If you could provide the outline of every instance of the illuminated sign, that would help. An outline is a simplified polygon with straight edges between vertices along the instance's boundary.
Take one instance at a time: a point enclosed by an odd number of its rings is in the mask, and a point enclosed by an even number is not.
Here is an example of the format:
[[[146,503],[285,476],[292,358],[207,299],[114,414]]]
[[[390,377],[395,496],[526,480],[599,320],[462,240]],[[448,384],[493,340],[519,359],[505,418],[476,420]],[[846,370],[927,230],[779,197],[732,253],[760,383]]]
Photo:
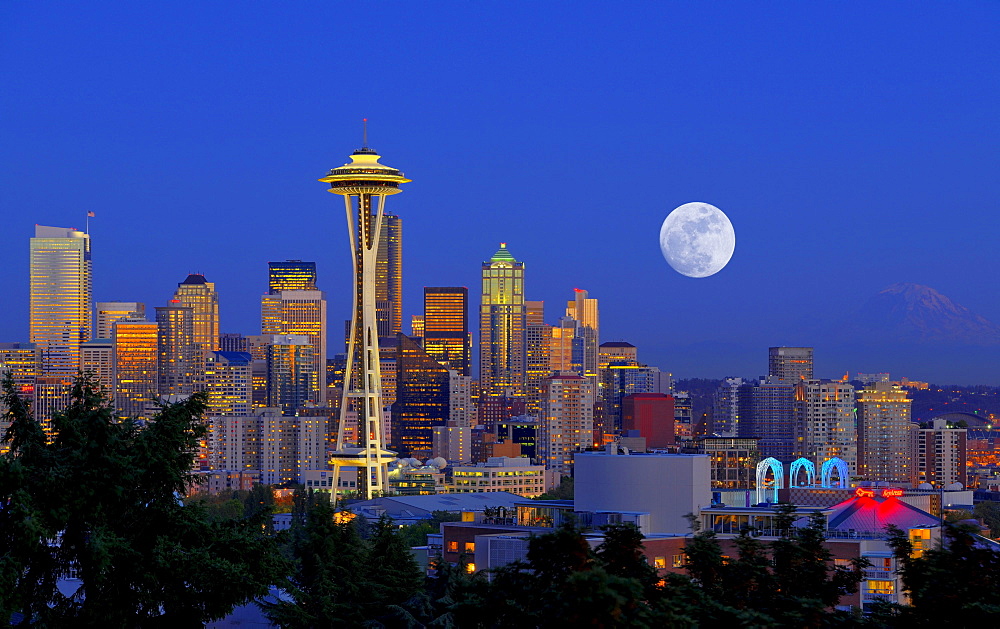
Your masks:
[[[901,497],[905,494],[902,489],[894,488],[886,488],[881,490],[880,494],[882,498]],[[859,498],[865,497],[874,498],[875,496],[875,490],[860,487],[856,489],[855,495]]]

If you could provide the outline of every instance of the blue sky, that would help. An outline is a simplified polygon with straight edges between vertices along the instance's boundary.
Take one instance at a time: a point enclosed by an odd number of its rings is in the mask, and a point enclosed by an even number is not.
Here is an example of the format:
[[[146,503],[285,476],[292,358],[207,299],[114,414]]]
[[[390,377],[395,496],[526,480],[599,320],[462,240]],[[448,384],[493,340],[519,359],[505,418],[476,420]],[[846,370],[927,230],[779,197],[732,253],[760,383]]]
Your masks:
[[[360,119],[370,118],[370,144],[414,181],[388,204],[404,218],[404,317],[419,313],[424,285],[477,285],[479,268],[503,240],[526,265],[528,298],[546,300],[548,320],[555,322],[576,286],[600,300],[602,340],[631,340],[644,360],[682,376],[756,375],[765,369],[769,344],[815,344],[819,375],[890,369],[899,376],[1000,384],[974,364],[900,364],[888,356],[824,357],[822,332],[802,333],[803,321],[850,309],[891,282],[925,283],[994,321],[1000,321],[1000,295],[996,289],[1000,138],[998,127],[1000,4],[994,3],[487,3],[8,3],[0,7],[0,260],[8,273],[0,340],[27,340],[27,250],[34,223],[80,227],[91,209],[96,299],[164,304],[188,272],[202,272],[220,287],[223,331],[257,333],[267,260],[315,259],[334,321],[349,317],[349,254],[341,205],[316,180],[360,145]],[[696,199],[724,209],[737,230],[737,249],[727,269],[705,280],[681,277],[666,264],[657,248],[658,227],[671,208]]]

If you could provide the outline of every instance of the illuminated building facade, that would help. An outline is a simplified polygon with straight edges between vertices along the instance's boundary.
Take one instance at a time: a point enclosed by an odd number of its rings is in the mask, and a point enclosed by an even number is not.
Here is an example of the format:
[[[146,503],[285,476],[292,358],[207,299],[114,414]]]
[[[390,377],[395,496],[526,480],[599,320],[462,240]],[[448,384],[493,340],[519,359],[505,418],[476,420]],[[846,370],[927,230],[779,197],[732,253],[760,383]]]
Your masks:
[[[739,393],[740,389],[745,383],[742,378],[734,377],[723,379],[713,398],[713,407],[711,433],[719,437],[735,437],[738,433],[740,414]]]
[[[440,364],[413,340],[403,335],[398,335],[397,364],[397,388],[396,399],[392,406],[392,446],[403,456],[426,457],[431,455],[433,448],[433,427],[446,425],[450,416],[450,374],[448,369]]]
[[[423,345],[425,351],[441,364],[466,376],[471,375],[471,336],[468,324],[468,289],[464,287],[424,287],[424,322]]]
[[[400,217],[386,212],[382,217],[382,226],[379,236],[376,264],[375,287],[376,312],[378,335],[383,338],[402,333],[402,222]]]
[[[795,384],[802,380],[814,380],[813,369],[813,347],[769,347],[768,373],[769,377],[781,382]]]
[[[189,307],[193,309],[193,334],[194,342],[203,356],[209,352],[217,350],[220,336],[219,319],[219,300],[214,283],[207,281],[203,274],[189,274],[185,280],[179,283],[170,305]]]
[[[414,338],[422,338],[424,335],[424,317],[421,315],[411,315],[410,330],[410,336]]]
[[[145,304],[138,302],[97,302],[95,306],[96,324],[94,339],[111,339],[112,335],[113,325],[116,321],[126,317],[145,317]]]
[[[575,299],[567,303],[566,315],[576,322],[577,351],[581,354],[580,360],[574,362],[580,362],[583,375],[596,378],[598,374],[599,352],[599,317],[598,300],[590,298],[588,291],[581,289],[575,289]]]
[[[713,489],[756,489],[756,468],[761,459],[756,439],[707,437],[697,440],[695,451],[709,456],[711,469],[711,485]]]
[[[316,402],[311,396],[316,389],[316,382],[318,375],[315,370],[313,347],[308,338],[302,335],[274,335],[272,342],[268,349],[267,370],[268,392],[268,407],[281,408],[284,415],[290,416],[295,414],[297,410],[308,402]]]
[[[931,420],[929,428],[917,428],[911,431],[912,456],[911,481],[914,487],[926,482],[937,488],[946,487],[955,483],[966,484],[967,452],[967,430],[963,428],[950,428],[946,419]]]
[[[26,402],[30,403],[34,396],[35,379],[40,375],[39,353],[36,346],[31,343],[0,343],[0,379],[6,379],[9,375],[13,382],[15,390]],[[6,417],[7,406],[0,400],[0,436],[5,433],[10,424]],[[0,441],[0,455],[9,450],[9,442]]]
[[[31,398],[35,378],[41,374],[40,353],[36,345],[32,343],[0,343],[0,372],[3,376],[10,375],[19,394],[27,398]]]
[[[524,294],[524,264],[516,260],[507,249],[506,243],[501,243],[500,249],[482,267],[482,290],[480,306],[480,385],[483,395],[495,395],[510,390],[517,394],[523,393],[525,365],[525,330],[526,318]]]
[[[850,476],[855,477],[858,473],[858,434],[855,414],[856,400],[854,387],[847,382],[819,380],[800,380],[795,386],[795,442],[794,457],[804,457],[815,463],[837,457],[847,464]]]
[[[35,225],[35,235],[30,242],[29,319],[29,341],[37,346],[41,357],[41,365],[43,373],[75,375],[81,366],[80,345],[92,338],[92,309],[91,305],[92,283],[91,247],[89,235],[73,229]]]
[[[383,449],[383,431],[379,341],[377,314],[378,255],[384,225],[393,219],[385,219],[385,205],[387,196],[401,192],[398,185],[408,182],[401,171],[379,163],[380,156],[366,145],[351,155],[351,163],[332,169],[320,181],[330,184],[329,192],[343,196],[348,224],[355,284],[352,299],[352,318],[349,326],[347,356],[336,447],[330,462],[333,467],[333,477],[339,479],[340,467],[352,467],[358,470],[357,491],[367,499],[387,488],[387,465],[396,453]],[[359,428],[358,443],[346,442],[347,418],[352,414],[356,417]]]
[[[97,339],[81,344],[81,351],[82,371],[93,375],[98,381],[105,395],[112,397],[114,389],[114,364],[115,360],[114,343],[109,337],[108,339]]]
[[[75,376],[55,374],[42,374],[35,379],[32,406],[33,416],[40,424],[50,442],[55,436],[52,424],[53,414],[64,410],[69,406],[71,399],[71,394]]]
[[[313,370],[317,375],[309,399],[316,403],[323,403],[326,398],[326,384],[325,380],[327,349],[327,302],[324,292],[316,290],[289,290],[263,295],[261,299],[261,325],[262,335],[298,335],[305,336],[312,347],[312,354],[314,362]]]
[[[572,475],[574,454],[594,446],[593,429],[594,386],[592,380],[575,373],[566,371],[556,373],[543,381],[542,415],[539,422],[539,434],[538,457],[547,468],[563,475]]]
[[[236,352],[214,351],[207,358],[204,377],[205,387],[208,396],[206,414],[213,417],[235,416],[240,417],[248,416],[251,410],[252,386],[251,370],[252,358],[250,354],[245,352]]]
[[[490,457],[485,463],[466,466],[453,466],[451,493],[509,492],[524,497],[533,498],[545,493],[545,465],[533,465],[527,457]]]
[[[472,381],[471,376],[465,375],[453,370],[449,370],[449,425],[472,427],[476,414],[476,408],[472,399]]]
[[[911,401],[905,390],[886,381],[879,380],[859,391],[857,397],[857,410],[859,474],[862,480],[891,483],[906,483],[910,481],[912,461],[911,442],[911,432],[914,427],[911,421]]]
[[[300,260],[289,260],[281,262],[269,262],[269,294],[277,294],[286,290],[317,290],[317,271],[315,262],[304,262]]]
[[[194,314],[192,308],[179,306],[155,307],[159,337],[158,344],[158,391],[160,395],[190,395],[195,392],[196,384],[201,382],[203,375],[203,358],[194,342]]]
[[[114,379],[115,383],[115,406],[126,417],[149,419],[154,409],[153,403],[158,393],[159,328],[157,322],[150,322],[138,317],[127,317],[116,322],[113,327],[113,339],[115,351]]]
[[[525,333],[525,389],[528,412],[537,415],[540,411],[541,389],[541,381],[551,374],[551,348],[552,326],[544,323],[544,301],[525,301],[526,320]]]

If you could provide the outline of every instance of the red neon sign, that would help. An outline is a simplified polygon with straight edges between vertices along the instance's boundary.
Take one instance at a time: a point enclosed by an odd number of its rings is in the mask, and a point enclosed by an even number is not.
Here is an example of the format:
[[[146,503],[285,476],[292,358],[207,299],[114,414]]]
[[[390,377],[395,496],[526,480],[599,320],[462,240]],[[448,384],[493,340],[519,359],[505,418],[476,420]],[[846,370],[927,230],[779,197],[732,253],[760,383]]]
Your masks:
[[[885,488],[880,492],[881,497],[886,498],[897,497],[901,497],[905,494],[902,489],[894,488]],[[865,497],[874,498],[875,496],[875,490],[860,487],[856,489],[855,495],[859,498]]]

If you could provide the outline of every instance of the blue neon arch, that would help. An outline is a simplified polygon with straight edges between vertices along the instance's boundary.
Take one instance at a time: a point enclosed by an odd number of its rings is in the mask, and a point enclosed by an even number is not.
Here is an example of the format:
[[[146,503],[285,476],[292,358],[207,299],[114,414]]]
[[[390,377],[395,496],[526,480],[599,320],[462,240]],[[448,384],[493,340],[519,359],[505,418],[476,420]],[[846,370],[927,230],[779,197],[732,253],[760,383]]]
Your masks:
[[[756,496],[758,504],[767,502],[767,490],[764,484],[768,471],[771,471],[774,479],[773,492],[773,503],[778,503],[778,490],[783,488],[783,466],[781,462],[771,456],[759,463],[757,467],[756,482]]]
[[[816,470],[815,465],[811,460],[801,457],[791,463],[789,470],[789,487],[796,487],[811,486],[815,484]],[[806,480],[804,485],[799,485],[797,481],[799,473],[801,469],[805,469],[806,475]]]
[[[821,469],[821,486],[825,488],[833,488],[832,479],[833,470],[837,470],[838,480],[837,487],[845,489],[849,487],[849,472],[847,463],[838,457],[833,457],[824,462]]]

